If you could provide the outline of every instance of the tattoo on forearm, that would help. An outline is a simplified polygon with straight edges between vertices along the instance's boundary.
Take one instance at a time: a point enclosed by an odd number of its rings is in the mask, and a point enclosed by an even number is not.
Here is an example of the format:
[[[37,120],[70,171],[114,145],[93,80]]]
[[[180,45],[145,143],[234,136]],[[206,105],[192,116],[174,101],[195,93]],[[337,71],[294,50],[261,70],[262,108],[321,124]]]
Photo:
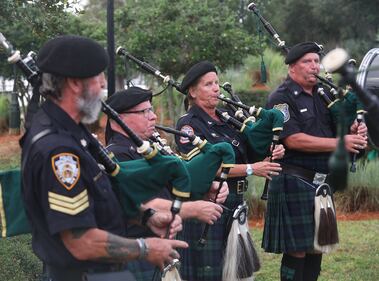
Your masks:
[[[106,244],[106,250],[109,257],[103,257],[102,260],[107,259],[122,261],[130,260],[134,257],[135,258],[139,256],[139,248],[138,244],[136,240],[128,239],[127,239],[108,233],[108,238]]]

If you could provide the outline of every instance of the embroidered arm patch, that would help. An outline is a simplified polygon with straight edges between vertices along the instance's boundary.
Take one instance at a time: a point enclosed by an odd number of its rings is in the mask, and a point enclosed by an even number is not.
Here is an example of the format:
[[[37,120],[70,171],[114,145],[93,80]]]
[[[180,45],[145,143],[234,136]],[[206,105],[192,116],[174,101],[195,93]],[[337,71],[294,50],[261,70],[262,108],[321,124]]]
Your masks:
[[[79,157],[74,154],[70,153],[60,153],[51,157],[52,169],[56,177],[59,182],[63,186],[68,190],[70,190],[74,187],[78,180],[80,176],[80,166]]]
[[[194,135],[194,131],[192,127],[188,125],[184,125],[181,129],[180,131],[181,131],[189,135]],[[189,143],[191,141],[186,137],[180,137],[180,143],[183,144]]]

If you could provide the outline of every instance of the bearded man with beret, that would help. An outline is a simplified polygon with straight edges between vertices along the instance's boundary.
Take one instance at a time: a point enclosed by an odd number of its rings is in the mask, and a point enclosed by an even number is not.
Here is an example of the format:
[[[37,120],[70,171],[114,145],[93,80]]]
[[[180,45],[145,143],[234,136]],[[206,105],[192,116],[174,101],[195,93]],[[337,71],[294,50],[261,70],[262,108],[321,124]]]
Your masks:
[[[284,115],[284,129],[279,138],[286,148],[286,154],[280,162],[282,166],[282,171],[279,176],[274,178],[269,185],[267,208],[262,245],[266,252],[283,254],[281,264],[280,277],[282,281],[313,281],[317,280],[321,270],[322,255],[320,251],[315,251],[314,243],[315,235],[315,224],[314,215],[316,190],[320,185],[327,184],[328,162],[331,152],[336,149],[337,143],[335,128],[329,109],[316,90],[323,85],[318,83],[316,76],[320,70],[320,46],[313,42],[303,42],[292,47],[286,57],[285,62],[288,66],[288,78],[269,96],[267,107],[281,110]],[[346,149],[353,153],[358,153],[358,149],[365,148],[367,144],[366,137],[367,127],[363,124],[358,126],[356,122],[350,127],[350,134],[345,136]],[[326,88],[325,93],[330,94]]]
[[[128,89],[119,91],[113,94],[106,102],[111,107],[118,113],[123,122],[138,136],[144,140],[150,140],[155,130],[156,121],[157,117],[153,110],[152,103],[152,92],[138,87],[129,87]],[[106,130],[106,139],[108,151],[112,151],[118,161],[128,161],[143,158],[138,152],[135,144],[116,122],[112,120],[108,120]],[[213,224],[221,215],[223,211],[221,207],[217,204],[209,201],[201,200],[195,201],[187,201],[183,203],[179,214],[183,220],[191,218],[195,218],[205,223]],[[168,188],[166,188],[156,197],[147,202],[143,205],[146,209],[144,217],[154,216],[156,210],[170,210],[172,199]],[[132,271],[138,281],[151,280],[154,273],[155,268],[150,264],[145,261],[135,261],[128,264],[128,268]],[[127,230],[127,237],[150,237],[154,235],[151,231],[140,225],[129,223]],[[228,194],[228,189],[226,183],[222,188],[216,200],[217,203],[224,203]],[[210,191],[204,199],[214,199],[215,191],[218,186],[218,182],[214,182]]]
[[[56,281],[107,280],[113,281],[126,280],[135,280],[132,274],[125,269],[125,262],[142,258],[160,267],[178,257],[175,247],[187,247],[186,243],[182,241],[155,238],[141,239],[125,239],[126,232],[121,207],[113,191],[107,175],[99,166],[94,152],[96,147],[94,140],[83,125],[96,120],[101,109],[102,91],[106,85],[104,71],[108,63],[107,54],[101,45],[90,39],[78,36],[66,35],[49,40],[40,50],[36,63],[42,74],[42,84],[39,90],[46,100],[34,116],[30,127],[20,141],[22,148],[22,187],[24,204],[32,230],[32,249],[44,265],[44,280]],[[175,219],[170,232],[172,236],[182,228],[180,219]],[[168,217],[167,224],[172,219]]]

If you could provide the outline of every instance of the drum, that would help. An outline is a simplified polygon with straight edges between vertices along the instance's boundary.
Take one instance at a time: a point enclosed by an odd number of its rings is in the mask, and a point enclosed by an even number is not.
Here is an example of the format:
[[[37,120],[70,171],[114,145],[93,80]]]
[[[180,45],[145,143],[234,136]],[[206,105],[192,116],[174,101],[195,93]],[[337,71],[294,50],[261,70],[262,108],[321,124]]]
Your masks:
[[[379,48],[374,48],[369,51],[364,57],[360,65],[359,69],[359,73],[357,76],[357,81],[359,85],[363,88],[368,90],[373,93],[379,98]]]
[[[379,117],[379,48],[375,48],[368,51],[368,52],[364,57],[360,65],[359,69],[359,73],[357,76],[357,82],[363,89],[367,90],[367,94],[372,94],[376,96],[370,104],[367,109],[368,113],[365,117],[371,143],[375,145],[378,149],[379,145],[379,128],[377,125],[377,121]]]

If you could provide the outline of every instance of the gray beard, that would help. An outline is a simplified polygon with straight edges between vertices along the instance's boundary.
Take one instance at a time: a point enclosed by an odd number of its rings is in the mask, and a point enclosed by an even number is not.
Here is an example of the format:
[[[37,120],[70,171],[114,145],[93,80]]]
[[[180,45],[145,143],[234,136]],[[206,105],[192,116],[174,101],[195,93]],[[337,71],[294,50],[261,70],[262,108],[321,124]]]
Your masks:
[[[79,110],[83,117],[82,116],[81,122],[85,124],[89,124],[93,123],[97,120],[102,107],[101,100],[101,95],[97,96],[93,95],[86,89],[85,89],[82,96],[78,98],[77,102]]]

